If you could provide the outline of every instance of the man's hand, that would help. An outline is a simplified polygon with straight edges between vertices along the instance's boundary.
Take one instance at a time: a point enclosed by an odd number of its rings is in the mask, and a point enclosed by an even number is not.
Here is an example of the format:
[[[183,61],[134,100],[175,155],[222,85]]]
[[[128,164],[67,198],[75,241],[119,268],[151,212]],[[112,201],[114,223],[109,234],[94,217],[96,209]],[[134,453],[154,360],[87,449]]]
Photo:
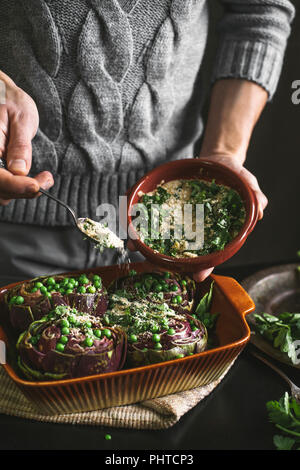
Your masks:
[[[256,177],[249,171],[244,167],[242,161],[238,160],[240,159],[234,155],[227,155],[223,154],[221,155],[210,155],[202,158],[204,159],[213,161],[219,163],[228,167],[232,170],[238,173],[242,178],[246,180],[249,185],[254,192],[258,203],[259,209],[259,213],[258,218],[262,220],[264,210],[268,203],[267,197],[263,193],[260,188]]]
[[[258,202],[259,210],[258,218],[260,219],[263,217],[263,213],[268,203],[268,201],[266,197],[263,193],[260,188],[256,177],[249,171],[244,167],[242,161],[244,161],[237,156],[233,155],[211,155],[203,157],[203,159],[213,161],[224,165],[236,172],[247,181],[249,185],[254,192]],[[203,270],[196,273],[193,276],[196,281],[200,282],[206,279],[210,275],[214,268]]]
[[[217,162],[227,166],[241,175],[247,181],[257,197],[259,208],[259,220],[263,217],[264,210],[268,203],[266,196],[261,191],[258,183],[256,177],[243,166],[245,161],[248,147],[253,130],[268,99],[268,94],[263,88],[252,82],[240,79],[220,79],[215,84],[212,91],[208,119],[200,155],[200,158]],[[214,269],[197,272],[194,276],[195,280],[200,281],[204,280]]]
[[[11,199],[20,198],[32,198],[37,196],[40,187],[47,189],[51,187],[54,183],[53,178],[50,172],[46,171],[40,173],[33,178],[27,176],[31,168],[32,156],[32,149],[31,142],[37,131],[39,122],[38,112],[35,104],[31,97],[18,87],[15,84],[9,77],[0,71],[0,79],[2,83],[3,94],[0,106],[0,158],[6,159],[6,165],[7,169],[0,169],[0,205],[7,205]]]

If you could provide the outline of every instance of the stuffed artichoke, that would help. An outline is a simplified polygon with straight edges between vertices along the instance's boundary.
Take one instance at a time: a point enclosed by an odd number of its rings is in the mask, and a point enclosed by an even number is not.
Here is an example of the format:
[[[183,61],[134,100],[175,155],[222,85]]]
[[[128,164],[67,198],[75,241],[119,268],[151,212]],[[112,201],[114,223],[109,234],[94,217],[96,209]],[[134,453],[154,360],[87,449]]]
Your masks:
[[[122,368],[126,355],[126,334],[119,328],[103,327],[99,317],[79,313],[76,309],[64,306],[60,306],[41,319],[31,323],[28,329],[20,335],[17,345],[19,366],[25,376],[30,379],[41,380],[73,378],[114,371]]]
[[[78,311],[96,316],[101,316],[105,313],[108,302],[107,290],[103,287],[100,276],[92,274],[88,276],[84,274],[76,277],[59,276],[43,277],[37,278],[19,285],[10,290],[6,296],[6,303],[8,307],[10,321],[13,327],[18,331],[24,331],[33,321],[38,320],[58,305],[64,305],[76,308]]]
[[[125,297],[119,297],[118,293],[110,294],[110,305],[106,313],[103,317],[104,324],[114,327],[117,326],[121,328],[126,332],[128,340],[127,360],[128,366],[137,366],[160,362],[182,357],[203,351],[207,343],[207,333],[206,328],[203,323],[198,320],[195,315],[183,314],[177,312],[166,303],[151,303],[147,299],[131,300]]]
[[[176,273],[162,272],[143,273],[139,274],[133,272],[133,274],[116,280],[109,288],[109,293],[113,293],[126,298],[131,301],[138,299],[146,300],[154,304],[161,304],[166,303],[174,310],[179,313],[187,313],[191,312],[194,306],[195,293],[196,289],[195,282],[190,278],[186,276],[183,277]]]

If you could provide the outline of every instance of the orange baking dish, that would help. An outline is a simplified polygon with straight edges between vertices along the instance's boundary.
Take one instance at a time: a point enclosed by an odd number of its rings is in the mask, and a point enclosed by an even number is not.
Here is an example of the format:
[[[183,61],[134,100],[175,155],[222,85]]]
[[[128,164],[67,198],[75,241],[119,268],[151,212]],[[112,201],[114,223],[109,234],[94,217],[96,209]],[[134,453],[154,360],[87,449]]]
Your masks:
[[[219,314],[216,326],[216,347],[194,355],[157,364],[73,379],[37,382],[22,379],[15,362],[15,339],[5,317],[5,310],[3,306],[3,299],[6,291],[19,283],[11,284],[0,289],[0,339],[6,343],[7,355],[7,363],[3,365],[6,372],[12,380],[21,390],[31,403],[43,414],[51,415],[89,411],[122,405],[130,404],[206,385],[220,377],[242,350],[250,339],[250,330],[244,316],[254,310],[254,303],[238,282],[231,278],[212,274],[206,281],[198,285],[200,294],[204,295],[208,290],[211,282],[214,281],[213,297],[211,312]],[[115,279],[126,274],[127,267],[116,265],[75,272],[77,273],[96,273],[100,275],[106,288]],[[134,269],[138,272],[150,272],[158,269],[147,262],[130,264],[130,269]]]

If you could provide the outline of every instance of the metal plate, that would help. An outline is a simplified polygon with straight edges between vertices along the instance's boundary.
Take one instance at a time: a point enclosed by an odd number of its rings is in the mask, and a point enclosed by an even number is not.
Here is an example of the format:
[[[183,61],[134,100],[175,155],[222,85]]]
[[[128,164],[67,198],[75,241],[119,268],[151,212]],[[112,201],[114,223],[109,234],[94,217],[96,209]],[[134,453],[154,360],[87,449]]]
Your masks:
[[[265,312],[276,316],[281,313],[285,312],[300,313],[300,274],[297,268],[300,264],[289,264],[287,265],[277,266],[260,271],[244,280],[241,284],[251,297],[255,304],[255,310],[247,316],[247,321],[252,331],[250,341],[262,351],[281,362],[296,368],[300,368],[300,364],[294,365],[287,355],[276,349],[266,340],[260,335],[254,332],[255,324],[254,313],[259,314]]]

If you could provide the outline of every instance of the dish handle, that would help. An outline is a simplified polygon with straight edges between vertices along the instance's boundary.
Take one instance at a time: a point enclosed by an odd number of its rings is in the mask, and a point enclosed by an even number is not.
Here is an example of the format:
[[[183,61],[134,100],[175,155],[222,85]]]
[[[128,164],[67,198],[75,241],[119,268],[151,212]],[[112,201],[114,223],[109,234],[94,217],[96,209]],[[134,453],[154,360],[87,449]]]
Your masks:
[[[232,305],[236,311],[238,311],[241,316],[244,317],[255,310],[255,305],[252,299],[240,284],[233,278],[225,276],[211,275],[216,284]]]

